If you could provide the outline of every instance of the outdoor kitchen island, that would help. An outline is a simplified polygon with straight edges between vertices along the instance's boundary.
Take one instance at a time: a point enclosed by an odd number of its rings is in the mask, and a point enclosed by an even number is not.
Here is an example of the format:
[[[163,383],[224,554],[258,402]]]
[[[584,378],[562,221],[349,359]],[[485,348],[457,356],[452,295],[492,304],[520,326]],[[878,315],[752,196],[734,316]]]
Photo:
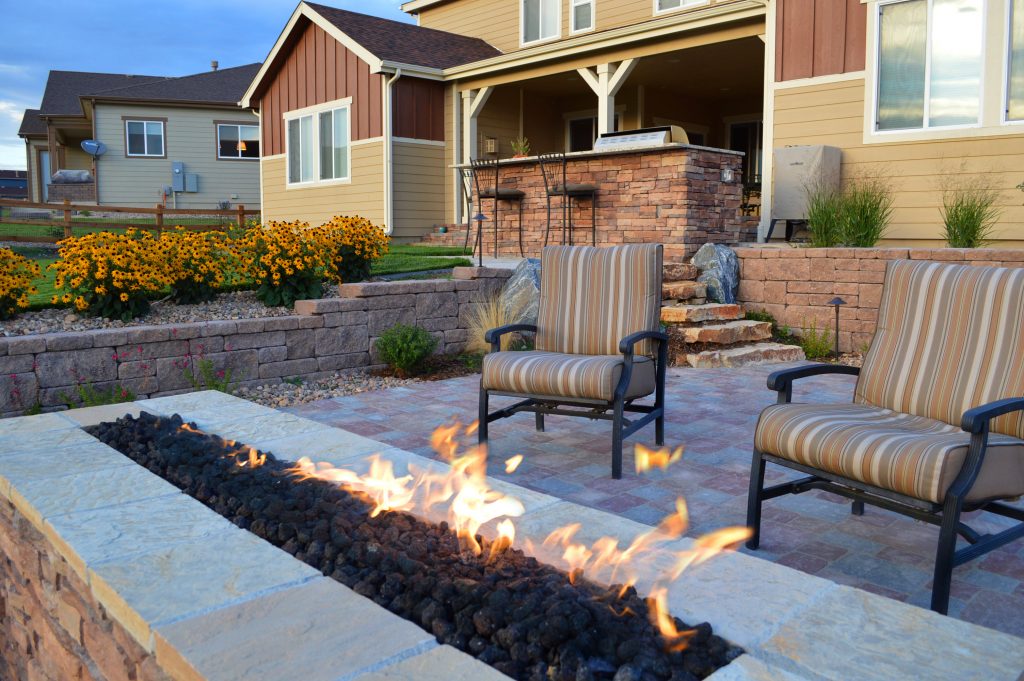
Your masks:
[[[567,153],[566,175],[568,184],[589,184],[597,187],[596,242],[599,247],[627,243],[664,243],[667,256],[691,256],[706,242],[733,244],[756,240],[757,217],[741,215],[743,153],[727,150],[670,142],[662,146]],[[499,160],[498,185],[503,189],[517,189],[525,193],[522,204],[523,244],[526,256],[538,256],[543,245],[548,214],[544,180],[537,156]],[[498,237],[499,255],[518,256],[518,207],[515,202],[501,201],[498,210],[499,222]],[[591,206],[588,197],[572,201],[573,244],[591,244]],[[474,186],[471,218],[483,214],[484,253],[492,256],[494,247],[493,199],[479,200]],[[562,243],[562,196],[551,198],[551,226],[548,244]],[[493,182],[493,174],[487,172],[480,177],[481,187]],[[475,221],[470,239],[475,238]]]

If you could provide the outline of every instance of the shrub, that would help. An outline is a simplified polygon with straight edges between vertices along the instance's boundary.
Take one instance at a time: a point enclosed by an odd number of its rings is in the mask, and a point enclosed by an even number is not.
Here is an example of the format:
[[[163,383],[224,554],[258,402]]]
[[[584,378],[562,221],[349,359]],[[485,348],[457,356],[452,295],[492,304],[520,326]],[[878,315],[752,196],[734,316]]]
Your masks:
[[[319,298],[323,293],[323,277],[328,254],[336,250],[331,240],[335,232],[322,227],[314,228],[303,222],[271,222],[266,225],[250,227],[236,243],[236,248],[242,268],[255,284],[257,297],[268,306],[293,306],[295,300]]]
[[[767,322],[771,324],[773,339],[783,343],[792,344],[799,344],[799,339],[794,336],[788,326],[780,326],[774,316],[765,310],[751,310],[745,312],[744,318],[748,320]]]
[[[810,246],[815,247],[834,247],[839,245],[841,241],[841,225],[843,220],[842,209],[842,193],[835,188],[823,187],[818,187],[808,192],[808,230],[810,234]]]
[[[485,335],[489,330],[505,325],[522,322],[524,313],[529,304],[529,299],[525,296],[519,296],[506,303],[501,300],[500,296],[494,296],[482,302],[473,305],[467,316],[468,332],[469,338],[465,348],[469,352],[478,352],[485,353],[490,350],[490,344],[485,341]],[[514,334],[507,334],[501,337],[501,351],[513,350],[513,341],[517,340],[521,343],[522,339]]]
[[[941,213],[944,225],[943,237],[951,248],[979,248],[988,244],[993,230],[1001,212],[995,204],[999,193],[978,181],[961,181],[943,189]]]
[[[212,360],[200,357],[197,362],[199,371],[197,376],[187,359],[181,363],[183,375],[196,391],[203,390],[215,390],[230,395],[231,373],[230,368],[215,370]]]
[[[432,354],[437,344],[437,339],[424,329],[420,327],[399,324],[385,331],[377,340],[376,347],[381,359],[387,364],[399,375],[408,375]]]
[[[231,254],[230,245],[225,234],[215,231],[191,231],[180,228],[161,234],[158,241],[159,254],[172,281],[170,287],[172,300],[179,304],[192,304],[211,300],[226,282],[231,265]]]
[[[173,281],[157,248],[157,240],[149,233],[130,229],[123,233],[100,232],[69,238],[59,242],[59,260],[48,267],[56,271],[54,287],[65,292],[52,298],[53,303],[73,303],[77,310],[112,319],[130,320],[147,312],[149,308],[149,295],[160,291],[171,285]]]
[[[76,385],[74,397],[61,392],[59,398],[71,409],[82,407],[90,407],[121,403],[134,401],[136,396],[132,391],[118,384],[113,385],[106,389],[98,389],[89,382],[81,382]]]
[[[8,248],[0,248],[0,320],[8,319],[29,306],[28,296],[38,292],[32,282],[40,276],[40,269],[37,263],[19,254]]]
[[[816,187],[808,190],[808,229],[811,235],[811,245],[815,247],[872,247],[883,237],[892,213],[893,199],[891,191],[881,180],[855,180],[842,190],[826,187]]]
[[[336,216],[322,227],[332,232],[329,237],[330,241],[336,243],[337,247],[332,257],[327,261],[327,277],[339,284],[362,281],[369,277],[372,262],[388,252],[389,239],[382,228],[364,218]]]
[[[834,350],[834,334],[826,328],[819,331],[815,320],[811,320],[810,324],[805,326],[803,332],[798,338],[798,342],[808,359],[816,359],[828,357]]]

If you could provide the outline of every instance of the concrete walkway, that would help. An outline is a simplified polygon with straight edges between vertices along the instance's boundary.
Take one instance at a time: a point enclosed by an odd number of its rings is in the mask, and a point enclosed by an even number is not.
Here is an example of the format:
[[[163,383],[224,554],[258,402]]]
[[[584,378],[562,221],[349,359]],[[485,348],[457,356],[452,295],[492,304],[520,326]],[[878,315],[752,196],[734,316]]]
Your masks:
[[[777,366],[739,369],[673,369],[669,371],[667,443],[687,447],[683,459],[663,472],[635,474],[631,441],[653,445],[653,427],[627,441],[623,480],[611,480],[609,423],[548,416],[546,433],[534,432],[532,416],[525,414],[491,425],[491,475],[564,499],[653,525],[673,511],[675,497],[684,495],[690,509],[693,535],[744,522],[752,436],[758,413],[776,397],[765,388],[766,375]],[[766,502],[761,547],[756,555],[835,581],[918,605],[928,607],[937,528],[871,507],[863,517],[851,516],[846,501],[819,491]],[[476,418],[478,377],[471,376],[316,402],[287,410],[414,452],[430,455],[429,436],[434,427],[456,419],[468,424]],[[950,615],[1024,637],[1024,541],[1018,541],[955,570]],[[853,379],[837,376],[809,379],[798,384],[795,399],[802,401],[841,402],[851,400]],[[504,473],[503,460],[514,454],[525,454],[525,461],[511,477]],[[779,480],[789,474],[769,467],[770,479]]]

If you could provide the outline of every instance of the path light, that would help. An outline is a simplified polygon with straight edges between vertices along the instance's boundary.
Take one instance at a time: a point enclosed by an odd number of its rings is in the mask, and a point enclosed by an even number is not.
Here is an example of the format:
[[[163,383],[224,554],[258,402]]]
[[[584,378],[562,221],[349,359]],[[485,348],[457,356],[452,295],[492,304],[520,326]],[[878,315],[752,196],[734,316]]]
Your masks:
[[[478,251],[478,266],[482,268],[482,224],[486,217],[481,211],[472,218],[477,222],[477,235],[476,244]]]
[[[838,362],[840,355],[839,324],[840,326],[840,306],[845,305],[846,301],[837,296],[827,303],[835,307],[835,348],[834,352],[835,360]]]

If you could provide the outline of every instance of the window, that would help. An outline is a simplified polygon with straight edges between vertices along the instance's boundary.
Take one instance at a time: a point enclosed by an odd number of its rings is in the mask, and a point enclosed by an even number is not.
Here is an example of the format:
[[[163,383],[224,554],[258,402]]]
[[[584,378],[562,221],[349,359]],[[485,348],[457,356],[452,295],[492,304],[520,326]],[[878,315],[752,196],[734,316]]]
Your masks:
[[[598,121],[596,116],[581,117],[567,120],[567,134],[568,140],[567,151],[572,152],[587,151],[592,150],[597,137]],[[619,114],[615,113],[613,130],[619,130]]]
[[[164,121],[142,120],[125,120],[126,132],[127,156],[141,156],[164,157]]]
[[[525,44],[558,37],[560,30],[560,0],[521,0],[522,43]]]
[[[348,116],[349,112],[347,108],[339,108],[319,113],[320,180],[347,179],[349,175],[349,133]]]
[[[286,149],[288,173],[288,184],[315,183],[350,179],[350,123],[349,100],[346,99],[286,114]]]
[[[1005,109],[1006,119],[1017,121],[1024,120],[1024,0],[1012,0],[1010,7],[1008,67],[1007,78],[1007,88]]]
[[[667,12],[697,5],[706,4],[707,0],[654,0],[655,4],[655,13]]]
[[[255,125],[229,124],[217,124],[217,136],[218,158],[225,159],[258,159],[260,155],[259,127]]]
[[[876,127],[878,131],[924,129],[938,127],[976,125],[980,122],[984,39],[983,0],[905,0],[879,6]]]
[[[572,25],[571,32],[576,33],[592,30],[594,27],[594,0],[571,0],[571,5],[572,11],[571,18]]]

